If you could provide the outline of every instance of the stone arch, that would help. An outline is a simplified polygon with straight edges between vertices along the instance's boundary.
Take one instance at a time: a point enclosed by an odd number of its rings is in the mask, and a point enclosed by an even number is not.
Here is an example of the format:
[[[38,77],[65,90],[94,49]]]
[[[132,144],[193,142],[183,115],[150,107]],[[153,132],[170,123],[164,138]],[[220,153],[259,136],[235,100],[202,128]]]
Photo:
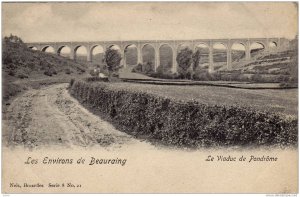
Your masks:
[[[50,53],[55,53],[55,50],[53,46],[48,45],[43,47],[42,47],[41,51],[43,52]]]
[[[139,50],[136,44],[127,44],[124,48],[124,63],[127,65],[137,65],[139,63],[138,60],[138,50]],[[132,55],[132,53],[135,53],[135,55]]]
[[[87,47],[83,45],[77,45],[74,49],[74,60],[86,61],[87,60],[88,52]],[[79,55],[78,53],[79,51]]]
[[[272,48],[276,48],[278,45],[276,41],[270,41],[269,43],[269,47]]]
[[[155,45],[154,45],[150,43],[145,43],[141,45],[141,49],[143,49],[146,45],[150,46],[155,49]]]
[[[65,57],[69,57],[71,53],[71,48],[70,47],[66,45],[61,45],[63,46],[58,47],[57,51],[57,55]]]
[[[112,49],[110,48],[117,50],[121,52],[122,50],[120,46],[116,44],[111,44],[107,46],[107,49]]]
[[[170,44],[166,43],[161,43],[159,46],[158,50],[159,58],[160,65],[157,66],[161,66],[164,70],[171,70],[174,63],[174,58],[172,57],[176,54],[174,54],[174,50],[172,46]]]
[[[208,48],[209,50],[209,43],[203,42],[198,42],[200,43],[196,43],[194,46],[194,51],[198,50],[196,49],[199,48]]]
[[[29,46],[28,48],[34,50],[38,50],[37,47],[33,46]]]
[[[89,53],[89,61],[92,62],[96,62],[100,64],[104,63],[103,62],[104,57],[105,49],[102,45],[98,44],[94,45],[90,48]]]
[[[266,49],[266,44],[262,42],[258,41],[255,41],[251,43],[250,46],[250,56],[253,57],[255,56]]]
[[[222,42],[217,42],[213,44],[212,49],[213,50],[212,53],[214,65],[214,70],[218,70],[220,68],[225,67],[223,66],[227,65],[228,60],[227,62],[228,57],[227,53],[228,51],[227,44],[226,44]]]
[[[242,42],[235,42],[231,45],[230,49],[231,47],[231,58],[232,62],[238,62],[242,60],[245,60],[246,56],[246,44]]]
[[[213,43],[213,49],[216,48],[216,45],[223,45],[224,47],[223,48],[227,49],[228,48],[227,43],[221,42],[217,42]]]
[[[156,59],[155,61],[156,56],[155,47],[151,44],[145,43],[147,44],[143,44],[141,48],[141,52],[142,60],[143,61],[142,64],[146,64],[151,65],[153,70],[157,69],[155,67]]]

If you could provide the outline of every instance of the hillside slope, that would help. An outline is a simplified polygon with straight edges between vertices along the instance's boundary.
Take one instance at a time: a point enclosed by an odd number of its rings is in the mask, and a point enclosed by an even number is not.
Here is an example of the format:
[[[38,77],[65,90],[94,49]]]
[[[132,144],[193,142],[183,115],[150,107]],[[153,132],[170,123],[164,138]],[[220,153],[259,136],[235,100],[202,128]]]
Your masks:
[[[21,39],[15,36],[11,36],[3,38],[2,53],[2,86],[3,102],[7,101],[9,98],[26,89],[30,87],[35,87],[46,84],[51,83],[64,82],[68,82],[71,77],[77,76],[81,76],[85,75],[87,67],[85,64],[75,62],[67,58],[30,49],[23,43]]]

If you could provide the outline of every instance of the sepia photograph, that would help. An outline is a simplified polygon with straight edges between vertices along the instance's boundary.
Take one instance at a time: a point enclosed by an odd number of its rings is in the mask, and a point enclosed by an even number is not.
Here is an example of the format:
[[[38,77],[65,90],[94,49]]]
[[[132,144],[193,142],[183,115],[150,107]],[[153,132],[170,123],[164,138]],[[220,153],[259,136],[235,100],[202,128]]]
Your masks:
[[[247,194],[299,194],[298,157],[298,2],[83,2],[2,2],[2,152],[2,194],[56,193],[152,193]]]

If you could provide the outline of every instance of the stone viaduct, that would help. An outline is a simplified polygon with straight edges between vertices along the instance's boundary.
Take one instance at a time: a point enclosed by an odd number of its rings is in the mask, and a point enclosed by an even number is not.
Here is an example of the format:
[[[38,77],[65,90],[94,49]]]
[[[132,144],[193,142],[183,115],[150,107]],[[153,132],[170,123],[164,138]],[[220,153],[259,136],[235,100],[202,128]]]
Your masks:
[[[172,72],[177,72],[177,67],[176,56],[179,48],[183,46],[188,47],[194,51],[200,45],[206,45],[208,49],[209,53],[208,57],[209,61],[209,70],[211,73],[214,69],[214,61],[213,59],[214,45],[221,44],[225,46],[227,53],[227,69],[231,69],[232,59],[232,48],[233,44],[240,44],[244,46],[245,54],[245,60],[249,61],[251,57],[251,44],[258,43],[264,47],[264,51],[268,52],[272,51],[277,50],[283,47],[287,47],[289,41],[284,38],[247,38],[245,39],[208,39],[186,40],[143,40],[121,41],[108,41],[86,42],[52,42],[26,43],[29,48],[36,48],[37,50],[44,51],[49,47],[53,47],[54,50],[57,55],[61,55],[61,50],[65,47],[69,47],[71,51],[70,54],[70,59],[76,60],[76,52],[78,48],[82,46],[86,48],[87,52],[87,61],[91,62],[93,55],[93,49],[98,46],[102,47],[104,51],[110,47],[117,46],[120,50],[122,57],[121,63],[126,67],[125,51],[128,47],[134,45],[137,49],[137,63],[143,63],[143,58],[142,49],[147,45],[151,46],[155,52],[155,70],[160,64],[160,49],[163,45],[167,45],[172,49],[173,59]],[[275,47],[270,47],[271,42]]]

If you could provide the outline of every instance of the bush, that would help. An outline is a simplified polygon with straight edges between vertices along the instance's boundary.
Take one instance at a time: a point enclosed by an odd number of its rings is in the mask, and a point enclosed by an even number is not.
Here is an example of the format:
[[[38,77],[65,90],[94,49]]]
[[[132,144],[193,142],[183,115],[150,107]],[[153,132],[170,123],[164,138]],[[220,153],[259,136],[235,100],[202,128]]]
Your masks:
[[[145,136],[149,139],[155,140],[170,145],[190,147],[209,146],[220,146],[277,145],[284,146],[297,144],[297,119],[269,113],[265,112],[260,112],[247,108],[236,106],[227,107],[225,106],[213,106],[199,103],[194,101],[186,102],[163,97],[144,92],[140,92],[133,90],[115,90],[113,86],[106,83],[97,82],[93,83],[80,80],[75,80],[69,92],[82,103],[87,105],[117,125],[119,129],[135,136]]]
[[[143,66],[143,72],[146,74],[153,73],[154,71],[154,66],[152,62],[145,62]]]
[[[167,72],[168,73],[157,72],[153,72],[148,74],[150,75],[148,76],[156,78],[169,79],[179,79],[180,77],[177,73]]]
[[[288,83],[289,81],[289,76],[284,75],[280,75],[278,80],[280,81],[278,82],[284,83]]]
[[[28,78],[28,75],[27,75],[23,73],[20,73],[16,76],[21,79]]]
[[[139,64],[135,66],[132,70],[133,71],[131,72],[142,73],[143,68],[142,70],[142,64],[139,63]]]
[[[49,76],[56,75],[57,74],[56,70],[52,67],[49,68],[45,71],[44,72],[45,75]]]
[[[66,69],[65,70],[65,74],[71,74],[73,72],[68,68]]]
[[[196,70],[196,71],[193,76],[193,79],[199,81],[209,81],[211,78],[209,72],[206,70]]]
[[[15,76],[15,72],[13,70],[9,70],[8,73],[8,75],[13,76]]]
[[[251,80],[254,82],[263,82],[263,78],[262,78],[261,74],[254,74],[253,76],[252,74]]]
[[[95,76],[97,77],[89,77],[85,79],[87,82],[91,82],[102,81],[108,82],[108,78],[102,78]]]

